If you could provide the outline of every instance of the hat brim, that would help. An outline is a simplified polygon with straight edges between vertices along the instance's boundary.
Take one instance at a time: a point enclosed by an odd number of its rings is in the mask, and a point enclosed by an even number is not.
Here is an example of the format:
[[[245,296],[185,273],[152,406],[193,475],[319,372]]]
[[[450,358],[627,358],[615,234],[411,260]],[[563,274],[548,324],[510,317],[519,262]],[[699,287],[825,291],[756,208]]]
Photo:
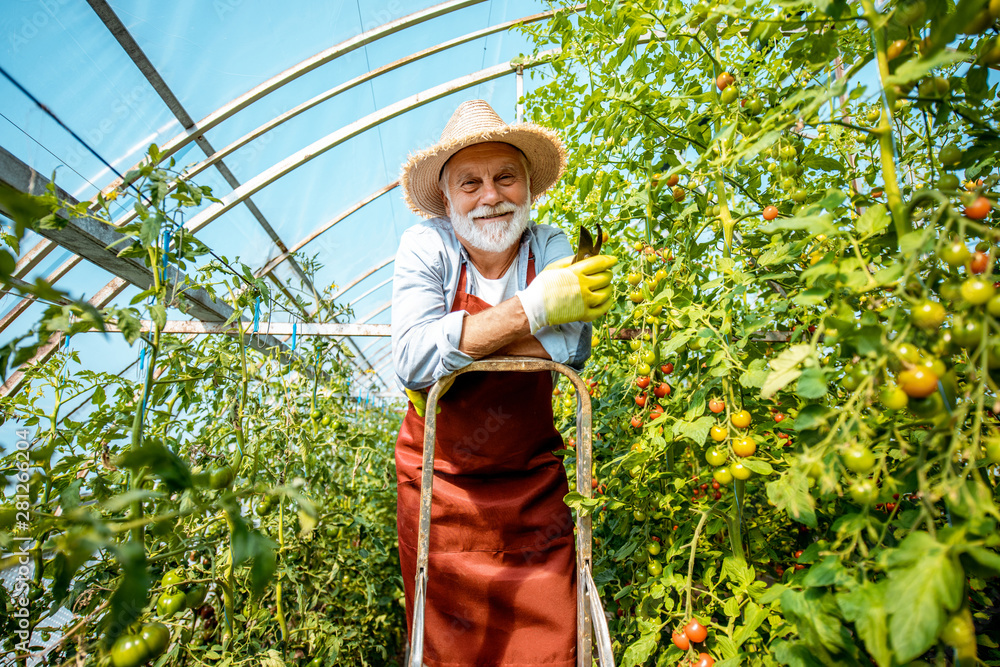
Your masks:
[[[534,124],[517,124],[478,134],[461,137],[434,146],[412,155],[403,166],[400,180],[406,204],[416,213],[428,218],[444,217],[446,212],[439,184],[439,175],[446,162],[460,150],[479,143],[500,142],[513,145],[524,153],[529,163],[532,202],[552,186],[562,174],[566,159],[565,149],[561,140],[554,131]]]

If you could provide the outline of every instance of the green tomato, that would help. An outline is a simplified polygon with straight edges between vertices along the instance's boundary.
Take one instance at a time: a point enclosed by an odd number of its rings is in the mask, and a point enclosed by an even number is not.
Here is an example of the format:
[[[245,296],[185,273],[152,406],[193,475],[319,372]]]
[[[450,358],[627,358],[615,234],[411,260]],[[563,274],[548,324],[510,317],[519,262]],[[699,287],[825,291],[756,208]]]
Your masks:
[[[749,468],[745,467],[742,462],[736,461],[729,466],[729,471],[733,478],[740,480],[747,480],[752,474]]]
[[[206,598],[207,594],[207,588],[203,585],[197,585],[185,594],[185,604],[187,608],[195,608],[200,607]]]
[[[872,504],[878,498],[878,489],[872,480],[863,479],[865,480],[859,480],[852,484],[849,491],[851,496],[855,503],[865,506]]]
[[[140,637],[145,643],[149,651],[150,657],[156,657],[163,653],[169,644],[170,638],[170,632],[166,625],[159,622],[152,622],[142,627]]]
[[[150,656],[149,648],[140,636],[136,635],[123,635],[116,640],[111,650],[111,656],[113,667],[137,667],[146,661]]]
[[[947,166],[952,166],[956,165],[961,161],[963,154],[962,150],[957,147],[954,143],[950,143],[941,148],[938,156],[940,164]]]
[[[943,248],[941,252],[941,257],[949,266],[956,267],[962,266],[971,259],[971,253],[965,244],[960,241],[954,241]]]
[[[720,485],[727,486],[731,484],[733,480],[733,475],[728,468],[720,467],[713,472],[713,477]]]
[[[656,353],[652,350],[646,350],[642,355],[643,361],[647,364],[653,364],[656,360]]]
[[[911,313],[911,318],[915,326],[925,330],[931,331],[939,328],[945,319],[946,315],[946,310],[939,302],[928,300],[924,300],[918,304]]]
[[[227,464],[211,470],[209,484],[212,489],[220,490],[228,487],[234,482],[235,474],[231,466]]]
[[[987,311],[991,316],[995,317],[1000,317],[1000,294],[995,294],[987,303]]]
[[[320,420],[322,416],[321,412],[318,410],[313,410],[310,414],[311,419],[315,421]]]
[[[944,406],[939,392],[936,392],[925,398],[911,398],[908,402],[908,409],[915,415],[922,418],[930,418],[944,410]]]
[[[186,600],[186,595],[182,592],[164,593],[160,595],[157,601],[157,612],[162,617],[168,618],[179,612],[184,611]]]
[[[713,466],[720,466],[724,464],[728,458],[726,452],[714,447],[709,449],[705,456],[707,462]]]
[[[661,546],[659,542],[651,541],[647,546],[647,550],[649,554],[654,556],[659,554],[661,551]]]
[[[161,586],[168,588],[180,585],[185,582],[187,578],[183,568],[175,568],[165,573],[161,579]]]
[[[647,517],[645,513],[640,510],[635,510],[633,514],[635,521],[640,522],[646,521]]]
[[[637,374],[643,376],[648,376],[652,370],[650,365],[646,363],[641,363],[643,364],[639,364],[636,370]]]
[[[981,305],[989,301],[994,295],[995,289],[992,282],[976,277],[970,277],[963,282],[961,288],[961,294],[963,299],[967,302],[973,305]]]
[[[992,438],[986,442],[985,448],[986,450],[986,455],[992,464],[1000,464],[1000,438]]]
[[[908,402],[908,396],[902,389],[895,385],[887,385],[882,391],[880,396],[882,404],[886,409],[893,410],[900,410],[906,407]]]
[[[943,190],[957,190],[960,186],[960,180],[955,174],[947,173],[941,176],[938,182],[938,189]]]
[[[869,448],[862,446],[852,446],[842,453],[841,457],[846,467],[850,470],[856,473],[867,473],[875,466],[876,460],[874,455]]]
[[[941,631],[940,635],[941,641],[950,647],[957,648],[970,646],[970,644],[974,646],[976,642],[976,636],[971,612],[966,608],[951,616],[945,624]]]
[[[654,560],[650,560],[647,564],[647,571],[649,576],[656,577],[660,576],[662,572],[662,567],[658,561]]]
[[[735,102],[739,94],[739,90],[734,85],[730,85],[720,93],[720,101],[725,105],[730,105]]]
[[[979,346],[982,341],[983,328],[981,322],[974,320],[964,320],[957,323],[952,332],[952,339],[961,347],[969,349],[973,349]]]

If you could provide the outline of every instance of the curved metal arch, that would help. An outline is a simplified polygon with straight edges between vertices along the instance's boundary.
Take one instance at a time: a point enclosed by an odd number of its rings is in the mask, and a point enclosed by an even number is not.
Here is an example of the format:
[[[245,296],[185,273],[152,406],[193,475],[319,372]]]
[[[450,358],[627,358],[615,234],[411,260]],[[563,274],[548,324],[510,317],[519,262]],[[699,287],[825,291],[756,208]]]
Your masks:
[[[185,172],[184,177],[190,179],[218,160],[223,158],[298,115],[355,87],[404,66],[454,47],[521,25],[537,22],[550,17],[562,10],[551,10],[490,26],[446,41],[377,68],[338,85],[275,117],[266,123],[239,138],[195,165]],[[578,9],[586,6],[581,4]]]
[[[247,107],[287,84],[317,68],[372,42],[418,24],[485,1],[481,0],[448,0],[432,7],[418,11],[349,38],[302,61],[269,79],[207,115],[192,127],[179,134],[160,147],[160,155],[166,159],[195,139]],[[121,179],[116,179],[105,190],[112,190],[121,185]]]
[[[255,277],[259,277],[270,274],[275,268],[307,244],[334,226],[365,206],[398,186],[399,182],[397,181],[386,186],[357,202],[350,207],[319,227],[293,246],[267,262],[264,267],[254,272]]]
[[[342,143],[399,115],[462,90],[515,72],[518,67],[506,62],[457,78],[398,101],[341,128],[303,148],[254,177],[201,212],[184,225],[187,230],[196,232],[219,217],[244,200],[296,169]],[[560,49],[552,49],[539,54],[536,60],[524,64],[523,67],[535,66],[546,61]]]
[[[388,265],[394,262],[395,257],[394,255],[387,258],[377,265],[370,268],[367,272],[356,278],[350,283],[342,288],[330,298],[334,300],[339,298],[348,291],[364,280],[383,268]]]
[[[374,286],[362,294],[356,297],[349,302],[350,305],[352,305],[363,299],[371,294],[375,291],[391,283],[394,277],[391,276],[385,280],[377,285]]]
[[[356,322],[359,324],[363,324],[368,322],[368,320],[386,310],[392,306],[392,300],[386,302],[381,306],[377,309],[368,313],[361,319]]]

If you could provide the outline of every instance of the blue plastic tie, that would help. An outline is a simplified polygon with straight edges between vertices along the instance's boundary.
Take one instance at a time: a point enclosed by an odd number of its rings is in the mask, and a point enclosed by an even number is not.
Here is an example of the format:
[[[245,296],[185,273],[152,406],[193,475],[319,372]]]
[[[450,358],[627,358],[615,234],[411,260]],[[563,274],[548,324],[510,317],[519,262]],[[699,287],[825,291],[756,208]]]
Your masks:
[[[260,312],[260,297],[258,296],[255,300],[254,313],[253,328],[253,332],[257,333],[258,329]]]
[[[291,348],[292,352],[294,352],[296,348],[297,330],[297,322],[293,322],[293,333],[292,337]]]
[[[139,368],[140,372],[143,369],[145,353],[146,351],[145,347],[143,347],[140,352],[139,361]]]
[[[67,334],[64,339],[64,349],[68,349],[70,341],[71,335]]]
[[[165,280],[166,268],[168,264],[168,256],[171,237],[170,228],[164,230],[163,243],[163,247],[164,251],[163,256],[163,269],[161,277],[161,280]]]

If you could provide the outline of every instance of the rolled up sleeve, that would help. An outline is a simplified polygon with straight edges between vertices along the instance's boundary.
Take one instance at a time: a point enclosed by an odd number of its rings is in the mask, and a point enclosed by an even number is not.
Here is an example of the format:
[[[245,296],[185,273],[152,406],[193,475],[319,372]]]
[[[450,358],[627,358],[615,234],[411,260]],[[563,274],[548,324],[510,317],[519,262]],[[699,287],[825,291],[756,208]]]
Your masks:
[[[426,388],[442,377],[471,363],[474,359],[458,349],[466,311],[449,312],[451,304],[447,303],[446,286],[447,273],[443,253],[416,249],[419,244],[403,241],[397,254],[394,268],[392,310],[392,348],[395,371],[399,382],[406,388],[413,390]]]

